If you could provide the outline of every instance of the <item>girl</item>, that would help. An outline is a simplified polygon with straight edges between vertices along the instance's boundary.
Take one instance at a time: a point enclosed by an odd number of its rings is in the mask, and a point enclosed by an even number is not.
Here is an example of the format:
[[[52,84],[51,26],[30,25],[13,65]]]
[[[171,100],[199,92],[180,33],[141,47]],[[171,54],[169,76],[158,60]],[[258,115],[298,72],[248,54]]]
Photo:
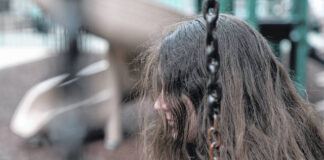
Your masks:
[[[218,40],[218,52],[220,56],[219,81],[222,87],[220,106],[221,112],[219,116],[218,128],[221,144],[216,153],[221,160],[324,160],[324,137],[319,118],[311,106],[300,97],[296,91],[291,80],[283,67],[273,54],[265,39],[255,30],[243,21],[228,15],[220,15],[217,24],[217,29],[213,34]],[[192,159],[207,160],[209,151],[207,132],[210,125],[208,118],[210,110],[207,106],[207,89],[208,73],[206,69],[206,23],[203,18],[199,17],[180,24],[142,56],[145,65],[142,79],[143,97],[151,97],[154,103],[145,108],[143,126],[143,138],[144,152],[143,159],[152,160],[187,160]],[[147,112],[153,105],[156,110],[154,116]]]

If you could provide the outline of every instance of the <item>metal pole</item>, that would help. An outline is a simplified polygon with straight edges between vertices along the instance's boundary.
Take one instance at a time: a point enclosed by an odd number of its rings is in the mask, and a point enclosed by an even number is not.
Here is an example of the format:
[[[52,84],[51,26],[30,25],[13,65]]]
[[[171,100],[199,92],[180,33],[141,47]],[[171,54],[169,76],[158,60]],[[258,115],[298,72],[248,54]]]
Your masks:
[[[202,9],[203,3],[204,0],[196,0],[196,13],[201,13]]]
[[[294,0],[293,16],[296,25],[292,34],[293,35],[292,39],[296,42],[297,46],[296,51],[296,60],[295,58],[296,69],[295,74],[296,72],[296,80],[298,84],[299,87],[297,88],[299,92],[302,96],[305,95],[304,88],[305,90],[306,78],[306,65],[308,57],[309,50],[309,46],[307,42],[307,33],[309,29],[308,26],[308,20],[307,22],[308,14],[308,1],[306,0]]]
[[[234,0],[220,0],[220,12],[223,13],[229,14],[233,14],[234,6]]]
[[[258,29],[258,25],[256,13],[256,6],[257,0],[247,0],[248,16],[247,20],[249,24],[253,26],[256,29]]]

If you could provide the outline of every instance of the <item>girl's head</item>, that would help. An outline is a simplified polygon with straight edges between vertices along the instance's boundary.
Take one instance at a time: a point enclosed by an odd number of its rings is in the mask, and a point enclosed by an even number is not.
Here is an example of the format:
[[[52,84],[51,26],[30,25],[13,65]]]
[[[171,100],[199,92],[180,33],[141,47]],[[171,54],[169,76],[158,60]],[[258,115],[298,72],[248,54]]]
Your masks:
[[[258,159],[262,160],[285,159],[324,159],[324,138],[314,112],[309,105],[304,102],[296,92],[288,75],[271,51],[265,39],[255,30],[243,21],[228,15],[220,15],[215,34],[218,40],[220,59],[220,67],[219,76],[222,89],[221,112],[219,126],[222,142],[220,149],[220,159]],[[152,103],[149,107],[158,109],[152,114],[147,111],[151,108],[146,108],[144,118],[143,134],[144,140],[144,155],[146,159],[175,159],[207,159],[208,151],[206,139],[209,123],[208,116],[209,111],[206,106],[207,99],[206,88],[208,77],[206,69],[206,56],[205,52],[206,28],[203,18],[197,18],[180,24],[147,52],[143,54],[145,64],[142,81],[143,85],[143,97],[152,97]]]

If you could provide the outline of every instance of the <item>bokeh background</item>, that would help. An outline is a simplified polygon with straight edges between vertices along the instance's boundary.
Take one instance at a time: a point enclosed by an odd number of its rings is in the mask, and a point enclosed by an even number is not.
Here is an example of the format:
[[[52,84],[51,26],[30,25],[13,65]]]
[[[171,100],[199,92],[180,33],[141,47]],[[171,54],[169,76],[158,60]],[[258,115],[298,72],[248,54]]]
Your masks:
[[[143,51],[143,45],[162,34],[165,28],[188,17],[199,15],[201,11],[203,0],[0,0],[0,160],[119,160],[130,159],[135,160],[140,159],[141,151],[138,129],[139,130],[137,113],[140,106],[136,83],[139,78],[138,64],[134,61],[139,53]],[[277,57],[284,65],[294,81],[296,88],[303,97],[313,103],[315,108],[324,114],[324,0],[220,0],[222,13],[232,14],[245,20],[264,35],[267,39]],[[118,143],[107,143],[107,137],[116,133]],[[63,75],[64,78],[56,83],[48,82]],[[32,134],[24,134],[31,130]],[[39,91],[36,86],[44,89]],[[112,133],[107,130],[117,130]],[[123,137],[121,142],[118,137]],[[111,119],[107,117],[116,117]]]

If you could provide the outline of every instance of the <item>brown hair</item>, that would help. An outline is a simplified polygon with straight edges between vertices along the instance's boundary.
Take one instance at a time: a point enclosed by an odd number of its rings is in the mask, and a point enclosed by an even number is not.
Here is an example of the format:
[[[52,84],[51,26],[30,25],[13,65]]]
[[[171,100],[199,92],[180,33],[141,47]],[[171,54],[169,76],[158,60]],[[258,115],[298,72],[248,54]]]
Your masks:
[[[219,72],[219,76],[222,86],[221,112],[219,126],[222,142],[220,150],[220,160],[227,160],[240,159],[247,160],[269,160],[324,159],[324,137],[318,115],[309,104],[302,99],[296,91],[291,80],[283,67],[273,54],[266,41],[259,33],[243,21],[228,15],[220,15],[217,26],[216,36],[218,40],[221,66]],[[176,135],[172,134],[173,130],[169,126],[163,113],[157,112],[151,112],[153,104],[145,105],[142,111],[143,124],[142,130],[144,153],[143,158],[151,160],[208,159],[208,151],[206,137],[208,122],[208,110],[206,106],[206,85],[207,81],[205,48],[206,28],[204,20],[200,17],[180,24],[165,37],[141,55],[140,59],[144,62],[143,75],[141,81],[143,99],[149,98],[154,101],[162,92],[165,100],[174,118]],[[186,103],[182,98],[183,94],[189,97],[194,106],[194,113],[189,113]],[[190,123],[197,123],[197,130],[190,130]],[[194,122],[190,121],[190,114],[195,114],[198,119]],[[195,135],[193,139],[188,137],[193,131]]]

